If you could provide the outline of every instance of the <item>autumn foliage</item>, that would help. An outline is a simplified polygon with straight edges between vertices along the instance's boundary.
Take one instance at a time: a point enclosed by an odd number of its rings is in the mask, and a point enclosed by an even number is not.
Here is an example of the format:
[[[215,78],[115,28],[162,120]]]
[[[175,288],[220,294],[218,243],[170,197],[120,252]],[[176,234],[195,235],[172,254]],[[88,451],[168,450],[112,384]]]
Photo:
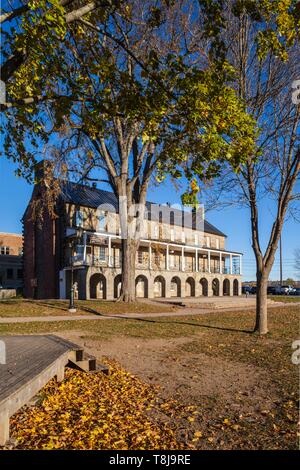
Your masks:
[[[172,416],[179,415],[189,422],[194,422],[194,406],[182,406],[174,400],[164,401],[158,398],[156,389],[142,382],[137,378],[116,365],[112,363],[110,374],[107,376],[100,372],[92,374],[88,374],[69,369],[66,373],[66,378],[59,386],[54,378],[43,390],[39,405],[20,410],[11,420],[12,437],[16,439],[16,447],[20,449],[133,449],[172,449],[193,448],[201,433],[194,432],[189,443],[179,442],[176,438],[176,431],[169,423]],[[159,415],[164,415],[164,419],[157,420]]]

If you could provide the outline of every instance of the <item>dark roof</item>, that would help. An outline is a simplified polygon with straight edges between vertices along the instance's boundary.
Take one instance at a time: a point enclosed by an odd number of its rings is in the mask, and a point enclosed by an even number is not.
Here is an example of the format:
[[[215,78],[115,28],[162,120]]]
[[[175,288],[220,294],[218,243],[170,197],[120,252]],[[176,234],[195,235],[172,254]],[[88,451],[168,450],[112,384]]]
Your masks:
[[[114,193],[104,190],[68,181],[62,183],[61,190],[61,196],[64,201],[70,203],[80,206],[84,206],[97,209],[100,205],[105,205],[113,207],[118,212],[118,202]],[[206,220],[204,220],[204,232],[226,237],[226,235]],[[164,211],[168,209],[170,213],[174,212],[175,216],[174,225],[181,226],[181,222],[178,224],[178,219],[182,220],[182,216],[184,211],[163,205]],[[160,207],[161,205],[147,201],[146,205],[149,210],[151,205]],[[192,224],[191,218],[189,217],[184,226],[191,228]]]

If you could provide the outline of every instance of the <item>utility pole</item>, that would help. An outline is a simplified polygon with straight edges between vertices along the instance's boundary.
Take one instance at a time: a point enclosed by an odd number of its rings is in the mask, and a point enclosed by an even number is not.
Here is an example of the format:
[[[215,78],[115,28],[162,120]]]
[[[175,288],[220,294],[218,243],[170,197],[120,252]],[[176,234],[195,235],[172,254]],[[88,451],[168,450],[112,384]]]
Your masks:
[[[283,275],[282,270],[283,272],[282,267],[282,239],[280,234],[280,287],[283,283]]]

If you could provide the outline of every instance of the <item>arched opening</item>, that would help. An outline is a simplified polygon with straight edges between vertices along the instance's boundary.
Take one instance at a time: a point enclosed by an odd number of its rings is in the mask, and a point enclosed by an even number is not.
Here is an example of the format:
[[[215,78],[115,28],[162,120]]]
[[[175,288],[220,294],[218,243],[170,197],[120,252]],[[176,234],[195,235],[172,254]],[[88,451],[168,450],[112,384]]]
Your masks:
[[[114,298],[118,298],[120,297],[121,289],[121,274],[118,274],[114,279]]]
[[[93,299],[106,299],[106,279],[104,275],[100,273],[96,273],[91,276],[90,281],[90,298]]]
[[[171,297],[181,297],[181,283],[180,279],[176,276],[171,279],[171,284],[170,293]]]
[[[194,278],[190,277],[186,279],[185,286],[185,296],[187,297],[191,297],[195,296],[195,282]]]
[[[201,295],[204,296],[208,296],[208,283],[207,279],[203,278],[200,280],[201,290]]]
[[[223,284],[223,296],[229,296],[230,294],[230,281],[228,279],[224,279]]]
[[[234,279],[233,284],[233,294],[234,296],[238,296],[239,294],[239,283],[237,279]]]
[[[141,298],[148,298],[148,279],[145,277],[147,276],[139,275],[136,279],[136,297]]]
[[[165,280],[163,276],[157,276],[154,280],[154,284],[153,293],[154,297],[164,297],[166,296],[165,291]]]
[[[212,288],[213,296],[219,296],[219,292],[220,284],[218,279],[216,277],[214,280],[213,278],[212,284]]]

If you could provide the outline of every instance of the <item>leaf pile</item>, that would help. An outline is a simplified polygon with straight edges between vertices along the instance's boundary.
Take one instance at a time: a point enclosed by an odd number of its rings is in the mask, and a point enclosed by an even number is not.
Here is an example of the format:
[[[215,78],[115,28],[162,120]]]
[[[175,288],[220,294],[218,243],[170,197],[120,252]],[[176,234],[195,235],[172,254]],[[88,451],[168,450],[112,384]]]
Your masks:
[[[169,402],[163,402],[158,398],[156,389],[144,383],[113,363],[109,377],[101,373],[88,374],[68,369],[65,380],[58,385],[54,378],[42,391],[42,400],[37,406],[24,408],[17,413],[11,420],[11,435],[16,441],[16,448],[23,449],[152,449],[172,449],[193,448],[193,444],[187,444],[176,439],[176,431],[170,426],[168,416],[173,416],[180,411],[188,420],[193,407],[184,407],[173,400]],[[157,413],[164,413],[164,419],[156,420]]]

